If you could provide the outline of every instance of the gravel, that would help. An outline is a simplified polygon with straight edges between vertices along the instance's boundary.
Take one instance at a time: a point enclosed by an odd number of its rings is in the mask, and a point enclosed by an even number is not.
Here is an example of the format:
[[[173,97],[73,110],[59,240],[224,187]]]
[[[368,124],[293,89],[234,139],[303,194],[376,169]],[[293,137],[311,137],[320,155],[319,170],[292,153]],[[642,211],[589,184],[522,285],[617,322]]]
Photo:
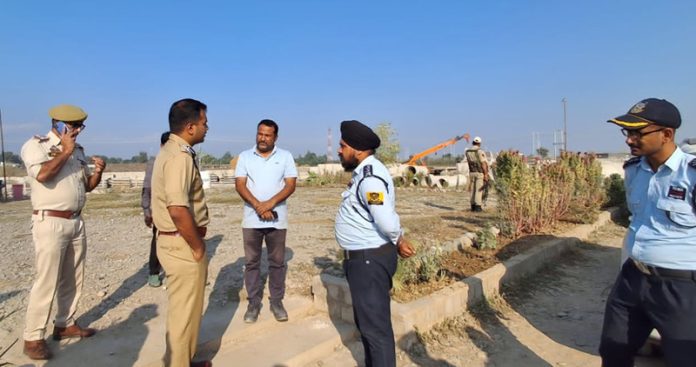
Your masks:
[[[152,288],[147,285],[149,246],[151,230],[144,225],[139,203],[139,191],[133,189],[125,192],[90,193],[84,213],[88,237],[85,282],[78,314],[80,322],[100,329],[109,327],[127,318],[133,309],[146,304],[163,304],[167,301],[165,287]],[[341,187],[300,187],[289,200],[290,220],[287,242],[288,277],[287,294],[310,296],[311,277],[327,269],[338,269],[336,258],[338,247],[334,239],[333,220],[340,201]],[[30,223],[31,204],[29,200],[0,203],[0,305],[0,351],[20,336],[24,325],[24,315],[33,277],[34,255]],[[231,185],[217,185],[208,191],[211,219],[207,240],[210,262],[206,299],[210,304],[223,307],[228,303],[245,299],[243,288],[243,253],[241,227],[242,212],[241,201]],[[417,243],[427,245],[457,238],[492,219],[492,214],[485,213],[475,221],[470,221],[468,192],[410,189],[397,190],[398,211],[410,236]]]

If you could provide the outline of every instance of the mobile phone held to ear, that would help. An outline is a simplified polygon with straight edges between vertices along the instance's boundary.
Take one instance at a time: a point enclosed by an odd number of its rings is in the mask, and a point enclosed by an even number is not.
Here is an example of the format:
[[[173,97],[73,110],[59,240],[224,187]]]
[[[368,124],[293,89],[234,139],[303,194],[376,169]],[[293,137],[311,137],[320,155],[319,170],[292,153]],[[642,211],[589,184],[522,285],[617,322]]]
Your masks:
[[[62,135],[66,133],[67,132],[67,128],[66,124],[62,121],[57,121],[54,126],[57,132]]]

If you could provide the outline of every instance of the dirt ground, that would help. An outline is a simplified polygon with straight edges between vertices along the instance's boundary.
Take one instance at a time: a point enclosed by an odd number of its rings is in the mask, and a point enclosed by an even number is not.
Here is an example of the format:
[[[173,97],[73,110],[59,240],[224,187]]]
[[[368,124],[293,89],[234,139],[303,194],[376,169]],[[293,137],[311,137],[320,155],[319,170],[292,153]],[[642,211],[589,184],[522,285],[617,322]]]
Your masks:
[[[601,362],[597,353],[606,299],[619,269],[621,241],[626,228],[611,223],[595,232],[592,238],[564,255],[560,261],[547,267],[538,273],[504,289],[501,296],[455,318],[446,321],[421,337],[421,342],[411,347],[407,353],[400,353],[400,366],[451,366],[474,367],[512,366],[519,367],[558,366],[574,367],[599,366]],[[660,359],[639,357],[635,365],[639,367],[659,367],[664,365]]]
[[[146,287],[148,257],[151,232],[144,224],[139,202],[141,193],[134,190],[129,192],[89,193],[84,215],[88,237],[85,283],[79,311],[81,322],[100,329],[109,327],[127,318],[132,310],[144,304],[164,302],[167,294],[163,288]],[[287,293],[309,297],[311,277],[324,269],[336,266],[338,248],[333,234],[333,220],[339,204],[342,187],[300,187],[289,200],[290,224],[287,241],[288,278]],[[34,256],[30,219],[31,205],[29,200],[0,203],[0,339],[0,353],[23,328],[26,304],[33,277]],[[218,185],[207,191],[210,206],[211,220],[207,239],[210,283],[205,297],[212,305],[221,306],[244,297],[242,278],[243,266],[243,253],[241,233],[242,204],[232,185]],[[469,206],[468,193],[451,191],[444,192],[422,189],[399,189],[397,193],[398,209],[403,224],[411,238],[422,246],[431,246],[443,241],[453,239],[478,228],[493,219],[493,213],[472,213],[466,210]]]

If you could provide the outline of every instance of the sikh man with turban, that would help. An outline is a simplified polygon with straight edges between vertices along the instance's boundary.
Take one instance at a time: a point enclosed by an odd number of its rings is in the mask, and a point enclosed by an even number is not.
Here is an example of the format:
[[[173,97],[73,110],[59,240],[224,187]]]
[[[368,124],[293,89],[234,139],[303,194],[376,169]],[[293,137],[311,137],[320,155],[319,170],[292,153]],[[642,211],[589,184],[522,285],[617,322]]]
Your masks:
[[[343,267],[350,289],[356,326],[360,332],[365,354],[365,365],[369,367],[386,366],[396,366],[395,343],[391,321],[390,294],[392,279],[397,267],[397,254],[405,258],[416,254],[412,244],[404,238],[398,215],[395,210],[395,192],[393,183],[387,168],[373,155],[380,144],[380,139],[370,128],[357,121],[342,121],[341,126],[341,138],[338,154],[342,165],[347,172],[352,172],[352,178],[342,196],[342,200],[335,222],[335,233],[336,239],[344,254]]]

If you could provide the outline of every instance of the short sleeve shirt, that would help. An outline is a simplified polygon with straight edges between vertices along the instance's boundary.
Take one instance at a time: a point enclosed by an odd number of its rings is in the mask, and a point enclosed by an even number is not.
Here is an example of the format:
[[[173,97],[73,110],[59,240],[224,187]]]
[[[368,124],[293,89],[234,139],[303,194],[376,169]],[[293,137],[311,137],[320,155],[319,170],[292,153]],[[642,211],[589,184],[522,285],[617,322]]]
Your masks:
[[[625,170],[625,182],[627,205],[632,215],[626,238],[627,251],[632,258],[654,266],[671,269],[696,270],[696,219],[694,190],[696,185],[696,167],[692,166],[696,156],[684,153],[678,146],[675,151],[654,173],[645,158],[627,166]]]
[[[155,161],[152,174],[151,190],[152,190],[151,206],[154,225],[161,231],[176,231],[177,229],[167,209],[171,206],[178,206],[187,207],[193,217],[195,224],[200,227],[207,226],[209,222],[208,208],[204,193],[202,179],[194,158],[195,153],[185,140],[172,133],[169,139],[161,149]]]
[[[84,206],[86,199],[87,161],[83,148],[77,144],[73,152],[56,176],[46,182],[42,183],[36,180],[43,164],[55,158],[62,150],[59,137],[52,131],[45,136],[35,136],[27,141],[21,149],[21,157],[27,169],[31,191],[31,202],[34,210],[58,210],[80,212]]]
[[[335,233],[336,239],[341,248],[348,250],[357,250],[375,248],[387,243],[396,244],[402,232],[400,224],[400,219],[395,209],[396,196],[391,176],[387,168],[372,155],[362,161],[354,171],[350,183],[342,195],[342,200],[335,221]]]
[[[246,178],[246,186],[254,197],[261,201],[269,200],[284,188],[286,178],[296,178],[298,175],[294,160],[290,152],[276,147],[268,157],[263,157],[256,150],[256,146],[240,153],[234,176],[240,178]],[[279,217],[273,221],[264,221],[260,220],[255,210],[248,203],[244,203],[244,216],[242,224],[242,228],[269,228],[286,229],[288,225],[287,204],[284,200],[274,208]]]

